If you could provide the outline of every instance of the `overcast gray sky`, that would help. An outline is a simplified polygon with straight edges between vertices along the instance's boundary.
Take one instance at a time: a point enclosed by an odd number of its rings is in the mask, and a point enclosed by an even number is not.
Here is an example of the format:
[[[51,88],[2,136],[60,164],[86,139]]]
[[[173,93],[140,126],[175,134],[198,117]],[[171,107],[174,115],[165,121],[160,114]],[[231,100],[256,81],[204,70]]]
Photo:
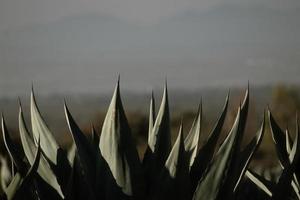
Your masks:
[[[0,0],[0,95],[17,95],[28,91],[33,80],[43,93],[68,92],[88,92],[99,93],[112,89],[118,73],[121,74],[122,88],[142,91],[161,86],[167,76],[170,87],[176,88],[191,89],[210,86],[220,87],[245,84],[249,80],[254,84],[267,84],[280,82],[299,83],[300,67],[300,0],[144,0],[4,0]]]

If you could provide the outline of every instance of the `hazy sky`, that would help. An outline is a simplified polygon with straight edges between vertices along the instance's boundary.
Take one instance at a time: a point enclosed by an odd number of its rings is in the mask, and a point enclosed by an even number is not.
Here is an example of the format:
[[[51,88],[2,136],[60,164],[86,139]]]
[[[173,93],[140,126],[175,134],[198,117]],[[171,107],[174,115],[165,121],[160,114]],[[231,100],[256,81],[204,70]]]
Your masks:
[[[40,91],[45,93],[62,92],[99,92],[111,90],[119,72],[122,79],[122,88],[136,90],[148,90],[153,87],[160,87],[167,76],[170,87],[193,88],[212,86],[228,86],[246,84],[248,80],[254,84],[266,84],[280,82],[299,83],[300,67],[300,0],[155,0],[19,0],[0,0],[0,95],[14,95],[28,91],[33,80]]]
[[[206,11],[215,6],[223,4],[236,4],[246,6],[252,6],[265,7],[280,11],[287,11],[293,9],[299,9],[300,4],[299,0],[217,0],[164,0],[83,0],[6,0],[1,0],[0,5],[0,17],[1,29],[5,29],[15,27],[29,25],[33,23],[46,23],[46,22],[58,20],[63,17],[79,14],[96,13],[104,15],[108,15],[127,20],[128,22],[137,23],[147,23],[145,24],[157,23],[164,18],[171,17],[179,13],[189,10],[194,10],[198,12]]]

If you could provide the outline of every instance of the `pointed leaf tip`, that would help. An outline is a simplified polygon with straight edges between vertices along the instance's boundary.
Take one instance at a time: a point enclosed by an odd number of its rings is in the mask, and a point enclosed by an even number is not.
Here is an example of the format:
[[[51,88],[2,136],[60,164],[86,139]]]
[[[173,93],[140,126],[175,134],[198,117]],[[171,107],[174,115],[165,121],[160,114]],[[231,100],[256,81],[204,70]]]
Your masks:
[[[244,175],[253,156],[255,152],[258,148],[261,143],[263,136],[265,128],[265,115],[263,115],[263,119],[261,123],[261,125],[255,136],[253,138],[239,154],[237,159],[238,161],[236,164],[237,166],[235,170],[234,171],[233,181],[235,185],[234,187],[234,191],[236,191],[237,187],[238,187],[241,180]]]
[[[222,130],[225,120],[228,108],[229,100],[229,95],[228,93],[221,113],[211,132],[207,141],[200,149],[194,160],[193,164],[191,168],[191,176],[192,186],[194,190],[195,190],[199,181],[202,177],[210,163],[213,158],[213,156],[215,152],[216,145]]]
[[[80,166],[80,170],[83,174],[83,180],[87,181],[86,182],[85,184],[87,184],[91,194],[92,194],[96,191],[95,190],[94,186],[96,177],[96,163],[95,165],[96,160],[95,153],[94,149],[91,144],[86,137],[82,132],[72,116],[66,104],[64,106],[66,119],[68,124],[69,130],[72,136],[77,151],[77,155],[79,159]]]
[[[190,167],[193,165],[195,158],[197,154],[199,141],[201,129],[202,108],[202,106],[200,102],[196,116],[193,122],[190,130],[184,141],[185,150],[189,153],[190,157]]]
[[[148,135],[148,144],[152,143],[151,142],[151,138],[154,137],[150,135],[153,133],[152,130],[154,125],[155,119],[155,101],[153,93],[153,90],[152,92],[150,102],[149,114]]]
[[[162,165],[165,163],[165,159],[167,159],[169,152],[171,148],[170,135],[170,125],[169,112],[168,97],[167,88],[165,87],[162,98],[160,107],[151,133],[149,138],[148,145],[151,150],[151,151],[156,153],[159,152],[161,158],[160,165],[164,166]]]
[[[286,144],[285,135],[284,133],[275,120],[270,110],[268,110],[269,125],[270,127],[272,138],[276,148],[276,152],[277,152],[280,164],[282,167],[286,167],[288,165],[289,161],[288,155],[286,149]]]
[[[6,123],[5,122],[3,114],[1,120],[2,128],[3,138],[5,146],[10,157],[12,161],[17,168],[21,175],[25,175],[26,168],[26,164],[23,161],[23,159],[18,150],[16,146],[11,138],[9,133],[7,129]]]
[[[169,172],[170,176],[173,178],[175,178],[177,170],[177,168],[179,160],[180,159],[183,157],[182,152],[179,151],[183,148],[183,127],[182,122],[179,129],[179,132],[177,138],[169,155],[167,160],[166,161],[165,166]]]
[[[50,131],[43,118],[41,115],[37,105],[33,91],[32,90],[31,97],[31,107],[30,105],[31,112],[31,120],[33,136],[36,146],[37,144],[38,139],[40,136],[41,147],[43,151],[49,160],[56,165],[57,159],[57,152],[59,148],[59,147],[54,137]]]
[[[140,164],[137,151],[132,140],[131,132],[129,127],[125,113],[123,108],[118,86],[115,89],[113,96],[103,123],[100,139],[99,146],[101,155],[106,161],[115,180],[117,184],[122,190],[126,194],[130,196],[135,193],[136,189],[134,186],[134,180],[139,178],[135,174],[138,170]]]
[[[216,199],[220,193],[221,188],[222,189],[224,182],[228,176],[228,168],[232,165],[233,161],[232,154],[237,148],[237,141],[239,134],[239,125],[241,112],[241,108],[239,106],[238,112],[236,116],[235,121],[229,133],[220,147],[216,155],[209,168],[203,176],[198,185],[194,194],[194,199]]]
[[[25,155],[31,166],[33,166],[35,162],[36,155],[39,145],[41,150],[41,144],[41,137],[37,136],[37,147],[35,144],[31,136],[28,131],[27,127],[26,127],[24,118],[22,110],[22,106],[19,109],[19,129],[22,146],[24,150],[25,154]],[[44,156],[45,155],[41,155],[39,161],[39,165],[37,171],[41,178],[45,181],[58,192],[58,194],[62,197],[64,196],[58,183],[56,177],[53,172],[48,162]]]
[[[118,73],[117,78],[117,82],[119,85],[120,79],[120,73]]]

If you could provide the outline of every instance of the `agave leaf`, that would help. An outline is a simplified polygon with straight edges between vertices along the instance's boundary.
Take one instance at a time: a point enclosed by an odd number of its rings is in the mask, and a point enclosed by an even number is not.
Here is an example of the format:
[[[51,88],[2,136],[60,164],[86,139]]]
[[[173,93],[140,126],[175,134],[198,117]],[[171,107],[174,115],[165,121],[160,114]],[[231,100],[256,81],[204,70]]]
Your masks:
[[[6,196],[8,200],[12,200],[15,196],[17,192],[20,187],[23,180],[21,175],[19,174],[21,173],[16,173],[8,187],[7,187],[5,192],[6,194]]]
[[[291,158],[295,157],[296,152],[299,145],[298,143],[300,142],[298,142],[299,136],[299,132],[298,117],[298,113],[296,116],[296,136],[293,144],[293,147],[292,148],[291,146],[291,151],[289,153],[289,158],[290,162],[292,162]],[[300,185],[298,179],[298,165],[300,164],[296,164],[296,168],[295,170],[293,183],[294,181],[295,185],[297,185],[298,190],[300,190]],[[298,193],[300,197],[299,191],[298,192]],[[291,140],[292,139],[288,140],[291,141]],[[294,146],[298,146],[296,147],[294,147]]]
[[[35,98],[33,89],[32,88],[31,97],[31,118],[33,137],[36,145],[37,145],[37,141],[40,137],[41,147],[44,153],[51,162],[55,165],[57,164],[57,152],[59,148],[59,147],[48,127],[44,121],[37,106]]]
[[[285,167],[273,192],[273,199],[276,200],[280,200],[285,198],[289,196],[292,188],[291,186],[294,176],[293,177],[295,170],[296,164],[299,160],[300,151],[299,144],[299,140],[298,135],[294,143],[292,150],[292,152],[295,147],[296,151],[294,155],[294,156],[290,157],[292,158],[292,162]]]
[[[256,135],[244,149],[238,156],[237,163],[238,161],[238,170],[235,171],[235,175],[234,180],[235,184],[234,191],[236,191],[236,189],[238,186],[246,170],[254,153],[259,146],[262,140],[264,132],[265,124],[265,117],[263,117],[263,121],[259,130],[256,134]]]
[[[71,166],[72,167],[73,167],[75,155],[76,153],[76,146],[74,142],[73,142],[69,150],[68,149],[67,157]]]
[[[282,179],[285,180],[280,182],[285,182],[283,185],[288,181],[289,183],[289,176],[292,170],[293,170],[293,166],[291,166],[292,161],[294,158],[297,151],[299,141],[298,136],[298,117],[296,117],[296,137],[293,144],[293,148],[289,147],[291,142],[291,141],[288,130],[286,130],[285,135],[284,137],[283,135],[283,131],[282,131],[269,110],[268,115],[269,113],[269,119],[270,127],[273,139],[276,149],[279,160],[281,166],[284,170],[284,173],[282,173]],[[294,190],[297,196],[300,196],[299,193],[299,184],[298,179],[296,175],[297,171],[294,170],[292,177],[291,183]],[[295,188],[297,185],[297,189]],[[282,194],[278,194],[279,196]],[[288,175],[283,175],[286,174]]]
[[[141,193],[140,189],[142,182],[140,181],[141,177],[141,167],[137,151],[133,142],[130,129],[124,112],[120,96],[119,85],[119,81],[118,81],[109,107],[103,124],[102,131],[100,138],[99,148],[102,156],[107,163],[112,174],[118,186],[122,189],[123,193],[129,196],[134,196]]]
[[[239,145],[238,143],[239,147],[244,135],[247,119],[248,118],[249,98],[249,85],[248,83],[248,87],[245,93],[241,108],[241,114],[239,131],[242,133],[239,135],[238,141]]]
[[[289,155],[291,151],[291,141],[292,143],[291,138],[288,130],[287,128],[285,132],[286,146],[286,150]]]
[[[252,172],[252,171],[248,169],[245,174],[247,177],[248,178],[259,188],[263,191],[270,197],[272,197],[272,191],[274,187],[274,184],[271,182],[265,179],[254,172]]]
[[[94,126],[92,124],[92,129],[91,133],[92,135],[92,139],[94,146],[98,147],[97,148],[98,150],[99,141],[100,143],[100,138],[97,132],[96,131]]]
[[[194,120],[191,128],[188,135],[187,136],[184,141],[185,149],[190,155],[190,159],[189,166],[191,167],[193,165],[195,158],[197,154],[198,147],[200,134],[201,130],[202,110],[202,105],[201,102],[195,119]]]
[[[167,85],[165,85],[165,86],[161,103],[160,108],[153,126],[152,132],[149,136],[148,145],[150,147],[151,151],[157,155],[156,157],[156,161],[158,165],[158,167],[163,166],[168,156],[171,149],[170,130],[170,118],[169,109],[168,96]]]
[[[40,199],[39,197],[39,193],[40,191],[36,188],[34,186],[34,179],[37,173],[37,170],[40,162],[41,152],[40,142],[38,140],[38,146],[37,150],[33,164],[28,171],[22,182],[22,184],[19,190],[19,193],[22,200],[25,192],[28,192],[32,194],[27,194],[33,199]]]
[[[296,154],[298,150],[300,141],[299,140],[299,132],[298,121],[298,117],[296,117],[296,137],[295,137],[293,145],[289,153],[289,161],[292,163],[295,158]],[[295,172],[294,174],[293,172],[293,178],[292,183],[291,183],[295,193],[297,196],[299,200],[300,198],[299,183],[298,179]],[[288,138],[287,143],[291,141]],[[296,163],[295,165],[297,165]]]
[[[25,177],[23,176],[18,172],[16,174],[13,178],[11,182],[5,191],[7,199],[10,200],[14,199],[17,196],[19,196],[19,199],[22,195],[24,197],[26,190],[28,193],[28,187],[29,187],[38,167],[39,163],[40,155],[40,146],[37,150],[34,160],[34,162],[33,164],[27,173]]]
[[[17,168],[18,172],[22,175],[25,175],[26,169],[26,165],[24,162],[22,156],[21,158],[21,154],[17,149],[17,148],[10,137],[10,136],[7,129],[5,121],[3,115],[2,118],[2,130],[4,142],[6,148],[9,154],[11,159],[12,159],[13,163]]]
[[[289,161],[289,157],[286,150],[286,142],[285,135],[279,126],[276,122],[269,109],[268,111],[269,122],[271,133],[272,133],[272,137],[275,144],[276,150],[279,160],[281,166],[284,167],[288,165]]]
[[[151,158],[153,152],[152,151],[149,147],[150,142],[151,144],[151,138],[154,136],[151,136],[155,120],[155,101],[153,92],[153,90],[151,94],[150,105],[149,113],[148,130],[148,147],[145,152],[144,155],[143,160],[143,164],[146,165],[150,163],[148,163]]]
[[[198,185],[194,194],[193,200],[206,199],[216,199],[218,196],[222,186],[222,183],[224,183],[227,177],[228,168],[232,163],[232,155],[236,149],[239,136],[241,133],[239,132],[240,116],[241,112],[239,108],[235,121],[230,132],[221,146],[218,151],[214,159],[209,168],[203,176]]]
[[[213,129],[206,144],[201,148],[200,149],[194,160],[194,162],[191,168],[191,173],[190,171],[191,176],[192,190],[194,191],[197,186],[198,182],[202,176],[213,157],[216,145],[219,137],[221,133],[221,130],[223,126],[228,107],[229,97],[229,92],[228,94],[225,101],[222,112]]]
[[[181,123],[179,131],[179,133],[171,151],[167,160],[166,161],[165,166],[168,171],[169,171],[169,175],[173,178],[177,177],[176,176],[177,168],[179,164],[180,161],[179,160],[184,158],[184,153],[183,134],[182,123]]]
[[[24,178],[23,182],[25,185],[29,185],[30,182],[33,177],[36,173],[39,166],[41,155],[41,147],[39,141],[38,142],[38,146],[35,156],[33,163],[29,170]]]
[[[253,141],[253,145],[249,145],[249,149],[246,150],[244,157],[238,157],[242,155],[240,153],[241,143],[244,135],[244,131],[246,124],[248,114],[249,100],[249,85],[248,85],[241,108],[240,113],[240,119],[239,121],[235,147],[232,152],[232,156],[230,166],[229,165],[227,174],[232,174],[225,180],[224,187],[221,188],[220,197],[222,197],[233,198],[234,192],[234,190],[239,182],[241,177],[242,177],[245,170],[246,164],[247,166],[249,162],[253,152],[250,151],[255,150],[256,140],[255,138]],[[260,137],[257,138],[260,139]]]
[[[300,141],[299,140],[299,130],[298,123],[298,119],[296,119],[296,134],[292,148],[289,155],[289,161],[292,162],[295,157],[298,150]]]
[[[155,101],[154,96],[152,91],[151,96],[149,114],[148,136],[148,146],[144,154],[144,156],[142,162],[145,173],[145,179],[147,179],[147,184],[151,185],[154,177],[152,176],[154,168],[154,163],[155,163],[153,155],[153,151],[151,150],[150,145],[153,146],[155,146],[156,145],[151,143],[154,141],[151,141],[154,136],[151,134],[154,134],[153,129],[154,124],[155,120]],[[152,186],[148,186],[149,189]]]
[[[187,155],[185,151],[184,147],[183,130],[181,122],[178,135],[167,160],[165,164],[165,168],[159,175],[159,186],[154,188],[154,192],[150,192],[150,199],[172,199],[183,200],[190,199],[191,194],[189,184],[190,180],[189,179],[189,161]]]
[[[31,161],[33,164],[34,152],[35,152],[37,148],[34,143],[32,138],[28,131],[27,127],[26,127],[24,118],[21,105],[20,104],[19,111],[19,124],[20,140],[21,138],[22,145],[25,155],[29,162]]]
[[[152,144],[151,138],[154,138],[152,137],[154,136],[150,135],[154,133],[152,132],[155,120],[155,101],[154,96],[152,91],[151,95],[149,116],[149,120],[148,135],[148,144],[151,144],[151,146],[154,146],[154,144]]]
[[[299,187],[293,180],[291,184],[291,185],[295,194],[296,194],[298,200],[300,199],[300,193],[299,195],[300,191],[299,193]]]
[[[297,162],[296,167],[294,175],[294,180],[293,180],[297,186],[300,191],[300,185],[298,180],[300,176],[299,169],[299,162],[298,164]],[[299,132],[298,117],[298,113],[296,113],[296,137],[295,137],[293,145],[294,145],[294,144],[297,140],[299,137]],[[291,148],[291,152],[289,154],[289,159],[291,163],[291,158],[294,157],[295,152],[292,153],[292,146]],[[290,143],[292,143],[291,141]],[[298,143],[297,145],[299,145]]]
[[[96,170],[95,165],[96,160],[95,153],[93,150],[92,146],[82,132],[74,120],[69,111],[66,104],[64,106],[65,114],[69,128],[70,131],[77,151],[80,164],[82,172],[85,175],[83,176],[87,188],[91,191],[89,191],[90,198],[91,198],[95,199],[94,194],[96,190],[95,185],[95,174]]]
[[[37,151],[37,148],[28,131],[27,127],[26,127],[21,106],[20,105],[19,112],[19,128],[20,136],[22,144],[26,157],[32,167],[33,163],[34,164],[35,153],[33,153]],[[47,182],[50,186],[54,188],[61,197],[65,197],[64,196],[59,185],[56,177],[51,169],[51,168],[48,162],[44,156],[42,155],[40,159],[39,160],[39,165],[37,171],[43,180]]]
[[[149,191],[148,192],[156,188],[160,177],[156,174],[162,174],[164,170],[164,166],[167,159],[169,155],[171,149],[170,128],[170,119],[168,98],[167,85],[165,85],[160,107],[154,123],[155,111],[154,98],[152,94],[150,105],[149,128],[148,140],[148,146],[143,159],[143,167],[145,172],[145,176],[147,187]]]
[[[3,191],[5,191],[7,187],[11,181],[12,177],[11,173],[7,164],[7,160],[1,155],[0,155],[1,171],[0,178],[1,176],[1,186]]]

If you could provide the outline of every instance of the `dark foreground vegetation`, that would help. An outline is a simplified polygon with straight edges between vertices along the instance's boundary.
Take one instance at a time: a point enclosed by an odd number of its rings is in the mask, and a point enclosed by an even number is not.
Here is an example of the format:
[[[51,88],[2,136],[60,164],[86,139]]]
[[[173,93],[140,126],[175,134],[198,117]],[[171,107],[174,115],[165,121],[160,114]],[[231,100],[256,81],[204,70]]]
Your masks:
[[[155,113],[155,103],[152,95],[150,105],[147,148],[141,161],[122,105],[118,82],[101,129],[101,135],[92,128],[91,133],[92,137],[86,137],[74,120],[66,104],[64,106],[66,119],[73,141],[72,147],[67,150],[61,148],[50,131],[38,109],[33,91],[31,95],[31,132],[27,128],[23,115],[21,103],[19,109],[19,132],[22,149],[18,147],[11,137],[2,116],[2,129],[4,144],[9,156],[1,158],[1,184],[3,192],[1,199],[17,200],[29,199],[52,200],[60,199],[77,200],[104,200],[149,199],[153,200],[178,199],[186,200],[193,199],[197,200],[230,199],[300,199],[299,189],[300,167],[299,159],[300,153],[300,141],[297,116],[295,120],[296,127],[294,135],[282,130],[268,107],[263,115],[261,124],[257,131],[250,133],[250,139],[243,145],[243,140],[247,127],[249,111],[249,89],[246,90],[244,97],[238,107],[232,124],[226,131],[225,139],[221,138],[228,112],[229,94],[226,99],[223,108],[206,141],[200,145],[200,139],[203,127],[202,107],[201,103],[187,134],[183,134],[185,129],[181,123],[177,137],[173,145],[171,141],[171,127],[167,88],[165,87],[159,111]],[[266,167],[259,170],[252,163],[254,154],[259,150],[266,128],[270,129],[280,166],[271,169]]]

